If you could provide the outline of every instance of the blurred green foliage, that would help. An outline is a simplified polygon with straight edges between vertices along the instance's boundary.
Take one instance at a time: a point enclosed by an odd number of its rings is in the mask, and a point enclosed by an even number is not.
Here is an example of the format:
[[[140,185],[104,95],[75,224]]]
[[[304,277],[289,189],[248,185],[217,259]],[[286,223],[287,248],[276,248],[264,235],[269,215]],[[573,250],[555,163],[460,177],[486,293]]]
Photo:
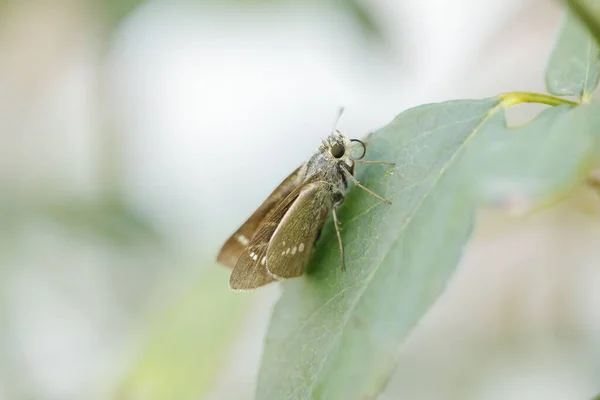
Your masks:
[[[353,22],[359,31],[369,40],[381,43],[386,41],[386,37],[373,6],[368,1],[360,0],[342,0],[330,2],[322,2],[318,0],[208,0],[188,0],[189,3],[205,3],[209,4],[236,3],[263,5],[267,3],[275,4],[279,3],[283,4],[288,3],[304,4],[309,7],[316,7],[330,12],[346,14]],[[144,4],[150,2],[149,0],[107,0],[98,2],[105,17],[106,24],[109,32],[114,31],[135,9]]]
[[[103,12],[108,30],[111,31],[119,27],[125,18],[138,7],[148,0],[99,0],[99,6]]]
[[[154,315],[154,321],[142,332],[149,332],[149,336],[142,348],[140,358],[126,378],[115,398],[124,400],[140,398],[159,400],[190,400],[203,398],[213,386],[225,363],[226,357],[230,355],[232,344],[240,329],[243,318],[252,303],[246,296],[231,292],[222,282],[226,282],[229,271],[221,267],[210,265],[201,275],[195,284],[166,309]]]
[[[60,203],[44,205],[43,214],[58,225],[71,230],[76,234],[92,235],[96,239],[104,240],[111,244],[126,248],[139,244],[155,244],[161,241],[161,235],[149,219],[139,215],[137,211],[122,201],[110,201],[94,203],[82,201],[69,201]]]
[[[600,43],[600,3],[596,0],[567,0],[566,2],[571,13],[577,17],[586,27],[595,39],[597,43]],[[574,45],[577,43],[571,43]]]

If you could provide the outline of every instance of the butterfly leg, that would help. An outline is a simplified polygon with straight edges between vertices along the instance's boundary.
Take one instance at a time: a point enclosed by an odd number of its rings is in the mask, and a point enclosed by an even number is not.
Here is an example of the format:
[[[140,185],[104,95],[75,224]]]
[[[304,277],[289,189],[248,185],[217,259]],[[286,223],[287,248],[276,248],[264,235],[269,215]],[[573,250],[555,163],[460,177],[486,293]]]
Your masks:
[[[349,171],[344,168],[342,168],[343,170],[353,183],[358,187],[359,187],[364,190],[371,195],[384,202],[391,205],[393,203],[392,202],[386,199],[375,193],[361,184],[360,183]]]
[[[360,159],[358,160],[354,160],[355,163],[366,164],[379,164],[384,165],[395,166],[395,163],[382,161],[364,160],[360,160]]]
[[[334,224],[338,240],[338,241],[340,252],[341,271],[345,271],[345,261],[343,244],[341,236],[341,230],[339,225],[340,225],[337,215],[337,209],[341,202],[338,202],[334,204],[332,212],[334,221]]]

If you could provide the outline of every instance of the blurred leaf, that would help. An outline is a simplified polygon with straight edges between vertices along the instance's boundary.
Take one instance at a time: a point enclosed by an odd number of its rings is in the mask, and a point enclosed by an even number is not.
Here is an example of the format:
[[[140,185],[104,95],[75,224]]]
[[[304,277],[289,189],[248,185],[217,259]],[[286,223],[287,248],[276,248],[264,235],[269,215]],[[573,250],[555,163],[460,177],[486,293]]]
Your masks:
[[[331,223],[327,224],[305,278],[284,282],[282,296],[275,308],[266,341],[257,388],[257,399],[351,399],[375,398],[384,386],[394,366],[398,348],[411,330],[441,293],[457,265],[472,229],[474,200],[465,188],[466,181],[461,166],[462,156],[498,104],[497,99],[456,101],[422,106],[403,112],[388,126],[368,137],[368,159],[393,161],[398,164],[392,170],[376,165],[358,171],[358,178],[368,187],[394,201],[392,206],[383,204],[357,188],[352,189],[340,212],[346,253],[347,272],[340,272],[339,253]]]
[[[105,19],[106,25],[110,32],[117,28],[124,19],[134,10],[140,5],[146,1],[144,0],[98,0]]]
[[[0,199],[0,233],[9,237],[14,237],[18,235],[21,228],[32,222],[49,221],[55,224],[60,228],[71,232],[77,235],[88,235],[115,245],[122,246],[141,245],[150,243],[155,244],[162,240],[161,234],[154,226],[151,221],[138,214],[134,209],[124,202],[116,199],[97,202],[80,199],[73,199],[58,201],[42,194],[29,192],[18,195],[5,194]]]
[[[156,242],[160,240],[160,234],[149,221],[143,218],[127,205],[120,201],[110,201],[98,203],[91,203],[80,201],[48,204],[40,206],[43,214],[64,228],[70,229],[79,234],[85,234],[92,235],[119,245],[127,246],[149,242]]]
[[[489,121],[481,135],[475,139],[475,145],[467,157],[473,172],[473,180],[478,196],[485,202],[521,208],[529,208],[544,202],[549,202],[561,197],[583,181],[591,168],[595,151],[593,141],[594,127],[591,115],[596,112],[595,107],[583,105],[574,108],[565,105],[547,109],[530,123],[517,129],[511,129],[506,126],[504,111],[500,111]]]
[[[368,2],[360,0],[345,0],[333,3],[333,9],[339,12],[347,13],[352,19],[360,31],[369,39],[379,42],[385,41],[385,36],[381,29],[381,25],[373,11],[372,7]],[[146,0],[99,0],[99,5],[103,13],[109,32],[117,28],[124,19]],[[246,5],[253,3],[262,6],[266,3],[285,3],[296,2],[302,4],[312,5],[315,4],[322,5],[321,1],[309,0],[227,0],[232,3],[240,2]],[[213,3],[218,4],[223,1],[207,0],[196,0],[196,2],[208,4]]]
[[[230,291],[227,285],[229,270],[221,267],[209,268],[202,276],[199,284],[180,298],[178,302],[159,316],[150,339],[139,361],[121,387],[116,397],[117,399],[174,400],[200,399],[208,393],[220,371],[233,341],[238,334],[243,318],[251,304],[246,297]]]
[[[570,12],[567,12],[556,43],[550,58],[546,71],[546,87],[549,92],[556,95],[571,95],[589,99],[597,86],[600,78],[600,61],[598,45],[587,29],[578,17]]]
[[[600,44],[600,2],[597,0],[567,0],[567,4],[572,13],[578,17],[588,29],[589,31],[595,39],[597,44]]]
[[[373,11],[372,6],[365,2],[360,0],[347,0],[340,3],[343,8],[352,18],[356,25],[368,39],[378,42],[385,42],[385,37],[384,33],[382,30],[381,25]]]

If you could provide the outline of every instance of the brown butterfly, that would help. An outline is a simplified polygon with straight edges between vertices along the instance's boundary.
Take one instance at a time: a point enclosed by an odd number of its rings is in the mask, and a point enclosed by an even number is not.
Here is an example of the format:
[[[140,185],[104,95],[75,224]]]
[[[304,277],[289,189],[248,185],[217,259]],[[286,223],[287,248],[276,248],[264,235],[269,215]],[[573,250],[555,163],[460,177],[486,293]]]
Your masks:
[[[341,265],[344,269],[344,252],[337,214],[337,208],[343,202],[348,185],[348,180],[383,202],[392,203],[359,184],[354,175],[354,163],[395,165],[388,162],[362,160],[366,153],[366,146],[362,141],[355,139],[350,140],[343,134],[336,130],[326,138],[312,157],[288,176],[250,217],[226,242],[221,249],[217,259],[218,263],[233,268],[229,282],[232,290],[251,290],[274,281],[301,276],[310,257],[314,245],[330,212],[332,211],[340,250]],[[354,143],[362,147],[362,155],[357,158],[351,158]]]

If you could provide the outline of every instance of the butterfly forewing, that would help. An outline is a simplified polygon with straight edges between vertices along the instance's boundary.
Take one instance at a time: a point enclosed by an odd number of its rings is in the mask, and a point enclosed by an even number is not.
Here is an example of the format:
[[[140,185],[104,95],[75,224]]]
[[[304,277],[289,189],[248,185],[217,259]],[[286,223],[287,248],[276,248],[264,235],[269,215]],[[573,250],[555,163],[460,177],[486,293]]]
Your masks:
[[[244,249],[249,245],[251,240],[270,211],[271,211],[296,188],[299,186],[302,181],[304,173],[304,165],[298,168],[285,179],[281,183],[269,196],[262,204],[248,219],[225,243],[221,249],[216,261],[225,266],[233,268],[240,257]]]
[[[266,264],[267,249],[270,241],[283,218],[299,196],[304,185],[294,189],[286,198],[281,201],[270,211],[262,222],[248,245],[242,252],[230,276],[230,287],[234,290],[250,290],[266,284],[276,279],[267,271]]]
[[[274,233],[268,245],[266,261],[267,269],[270,274],[279,279],[298,277],[303,274],[305,266],[310,258],[313,246],[333,204],[333,193],[328,182],[322,181],[305,184],[301,189],[300,193],[282,219]]]

